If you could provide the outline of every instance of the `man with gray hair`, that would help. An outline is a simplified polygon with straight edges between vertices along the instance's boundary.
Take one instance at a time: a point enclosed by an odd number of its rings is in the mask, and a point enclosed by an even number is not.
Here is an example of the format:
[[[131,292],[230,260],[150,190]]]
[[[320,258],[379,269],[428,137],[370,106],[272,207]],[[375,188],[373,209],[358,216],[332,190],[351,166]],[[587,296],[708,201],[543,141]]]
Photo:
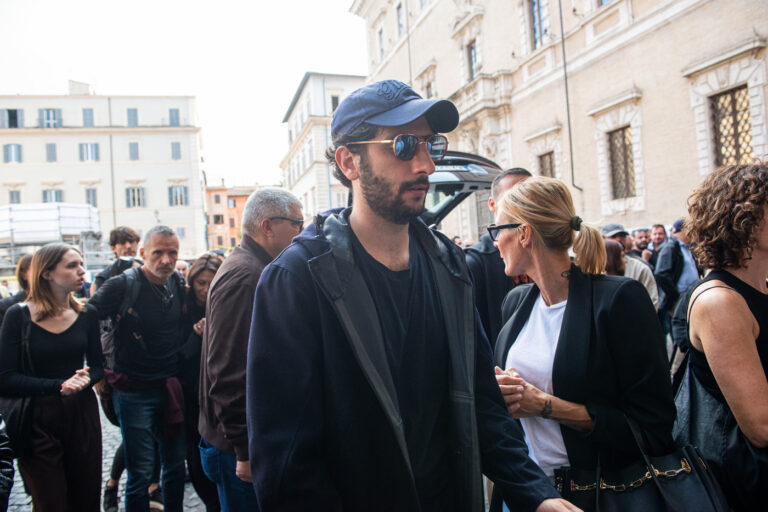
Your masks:
[[[179,347],[183,284],[181,276],[175,269],[179,247],[179,239],[170,227],[159,225],[146,231],[140,254],[144,261],[143,266],[130,269],[107,280],[90,299],[89,305],[95,307],[101,319],[109,317],[113,319],[115,348],[113,369],[105,372],[105,380],[112,389],[112,398],[124,443],[127,478],[125,501],[125,512],[149,511],[150,496],[147,491],[152,482],[155,465],[155,445],[158,444],[162,469],[162,494],[164,510],[168,512],[182,512],[183,506],[186,447],[183,432],[182,390],[178,379],[180,358]]]
[[[206,323],[203,336],[199,396],[200,403],[199,430],[202,439],[200,449],[203,468],[207,476],[216,484],[223,510],[242,511],[257,509],[256,498],[251,484],[246,423],[246,358],[255,288],[264,267],[282,251],[303,228],[302,205],[294,195],[283,189],[262,189],[251,194],[246,203],[242,218],[243,240],[221,266],[211,284],[206,307]]]

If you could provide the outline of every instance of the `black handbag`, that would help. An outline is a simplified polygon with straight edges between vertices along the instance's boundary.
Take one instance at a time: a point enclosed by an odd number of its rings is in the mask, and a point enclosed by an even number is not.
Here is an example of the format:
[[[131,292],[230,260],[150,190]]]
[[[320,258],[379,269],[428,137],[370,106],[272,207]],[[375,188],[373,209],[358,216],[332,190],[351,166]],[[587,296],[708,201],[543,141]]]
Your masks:
[[[739,427],[730,408],[722,395],[717,396],[703,385],[692,370],[690,360],[675,399],[678,414],[673,431],[673,436],[678,443],[694,443],[700,447],[704,460],[718,478],[729,502],[734,510],[768,510],[768,449],[756,447],[750,443]]]
[[[3,396],[0,399],[0,413],[5,421],[8,438],[15,457],[23,457],[29,455],[31,450],[30,442],[32,427],[34,404],[34,396],[15,397]],[[30,353],[31,316],[28,308],[25,304],[21,304],[23,322],[22,323],[22,337],[19,357],[20,361],[20,372],[26,375],[35,376]]]
[[[632,432],[643,460],[618,471],[601,471],[599,457],[596,470],[583,470],[569,467],[555,471],[555,486],[565,499],[586,511],[605,512],[661,511],[678,512],[682,511],[701,512],[726,512],[730,510],[717,481],[695,447],[690,445],[679,447],[669,454],[657,457],[649,456],[639,427],[632,419],[625,415],[626,420]]]

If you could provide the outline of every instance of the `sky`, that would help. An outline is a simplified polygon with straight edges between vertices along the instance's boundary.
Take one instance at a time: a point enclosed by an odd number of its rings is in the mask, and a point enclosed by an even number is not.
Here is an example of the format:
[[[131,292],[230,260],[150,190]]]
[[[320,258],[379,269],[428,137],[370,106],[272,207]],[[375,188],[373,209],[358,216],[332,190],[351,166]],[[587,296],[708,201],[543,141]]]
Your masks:
[[[281,121],[305,71],[367,75],[364,21],[348,12],[353,0],[280,0],[272,2],[256,0],[131,0],[0,0],[0,45],[4,72],[0,73],[0,94],[67,94],[68,79],[90,83],[98,95],[190,95],[196,97],[203,142],[204,165],[209,185],[219,185],[224,178],[227,186],[278,183],[281,179],[279,162],[288,150],[287,131]]]

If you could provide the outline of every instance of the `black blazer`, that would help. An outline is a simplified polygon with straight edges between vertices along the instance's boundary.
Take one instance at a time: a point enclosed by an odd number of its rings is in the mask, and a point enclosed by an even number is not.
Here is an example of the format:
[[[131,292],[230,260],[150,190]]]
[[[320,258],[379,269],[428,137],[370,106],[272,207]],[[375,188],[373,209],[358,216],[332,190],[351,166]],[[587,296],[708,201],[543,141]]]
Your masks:
[[[588,433],[582,433],[561,424],[561,430],[571,467],[595,469],[599,452],[602,468],[619,469],[639,459],[640,453],[622,413],[634,419],[644,431],[650,451],[654,454],[664,454],[672,449],[671,429],[676,415],[667,362],[664,339],[655,310],[642,284],[635,280],[623,277],[585,274],[572,265],[569,283],[569,293],[553,365],[553,392],[558,398],[585,405],[594,421],[594,429]],[[502,316],[506,321],[497,341],[494,358],[497,365],[504,368],[508,352],[528,319],[539,293],[537,286],[533,284],[517,287],[509,293],[502,306]]]

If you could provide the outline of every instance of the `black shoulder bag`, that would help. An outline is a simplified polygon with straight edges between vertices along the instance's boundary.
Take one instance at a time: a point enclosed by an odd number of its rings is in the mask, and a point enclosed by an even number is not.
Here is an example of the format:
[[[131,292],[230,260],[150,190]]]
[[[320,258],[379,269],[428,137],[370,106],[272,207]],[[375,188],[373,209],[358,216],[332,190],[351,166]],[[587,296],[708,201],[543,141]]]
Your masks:
[[[702,450],[704,460],[720,481],[728,499],[734,510],[768,510],[768,448],[759,448],[753,445],[742,432],[730,408],[721,393],[711,390],[700,381],[692,367],[690,358],[687,363],[680,387],[677,392],[675,402],[678,413],[673,430],[673,436],[676,442],[694,444]],[[726,286],[714,286],[707,289],[722,288],[733,289]]]
[[[29,454],[31,449],[29,441],[31,436],[34,404],[34,396],[14,397],[2,396],[0,400],[0,411],[6,423],[8,438],[15,457],[23,457]],[[35,376],[30,353],[30,336],[32,322],[29,309],[26,304],[21,304],[22,316],[22,337],[19,358],[19,372],[29,376]]]
[[[648,454],[640,427],[628,416],[624,415],[643,459],[625,469],[602,472],[599,458],[596,470],[581,470],[577,469],[557,470],[555,474],[557,488],[564,498],[586,511],[607,512],[638,512],[657,511],[680,512],[726,512],[730,510],[716,479],[696,448],[690,445],[679,447],[668,455],[653,457]]]

